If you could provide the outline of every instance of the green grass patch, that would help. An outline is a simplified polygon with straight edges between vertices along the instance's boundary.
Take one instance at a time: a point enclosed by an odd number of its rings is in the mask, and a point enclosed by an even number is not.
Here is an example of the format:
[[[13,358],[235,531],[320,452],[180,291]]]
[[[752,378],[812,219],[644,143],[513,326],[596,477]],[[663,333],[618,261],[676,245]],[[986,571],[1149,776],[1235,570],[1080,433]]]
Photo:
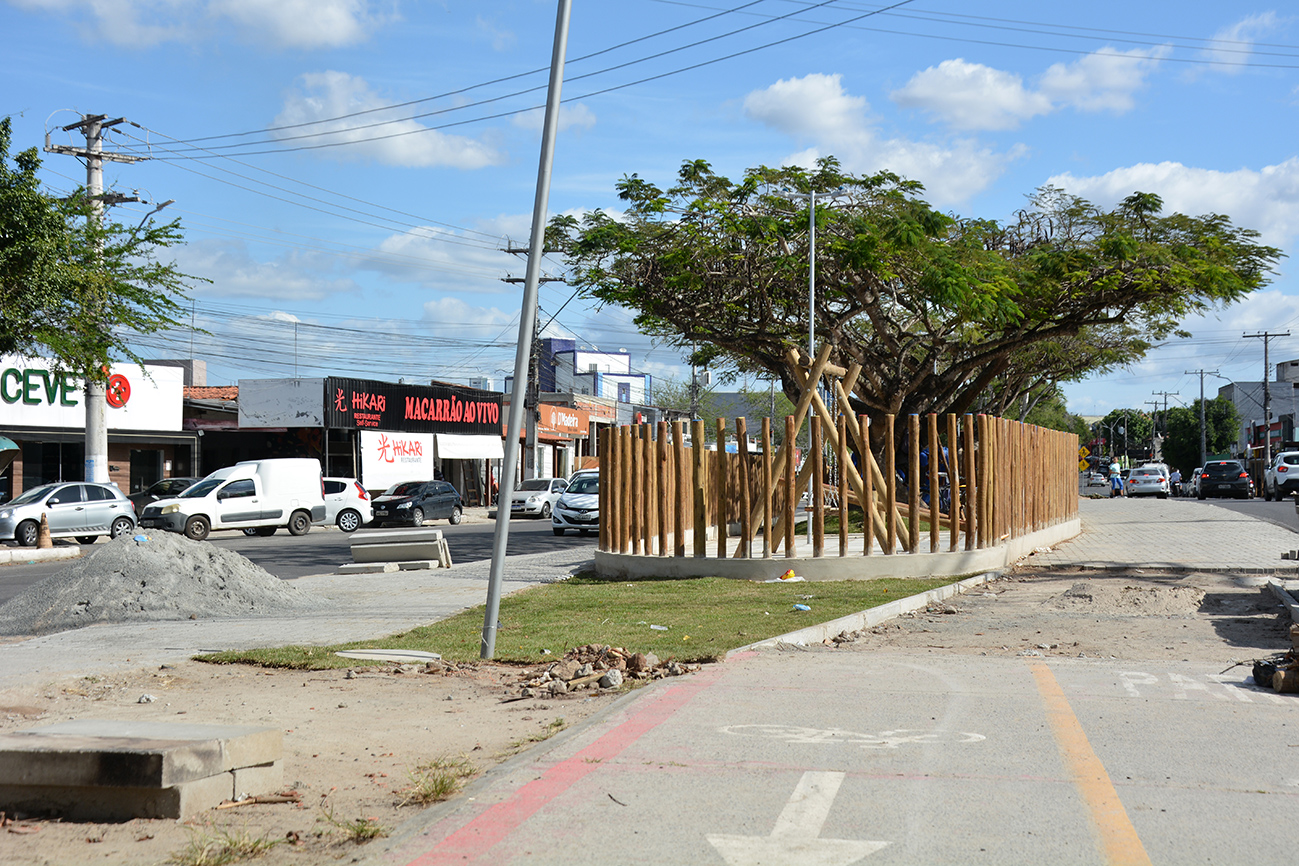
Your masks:
[[[566,581],[531,587],[501,599],[494,658],[503,662],[532,663],[557,659],[570,648],[592,643],[624,647],[633,652],[654,652],[660,659],[693,662],[714,660],[733,648],[874,607],[955,582],[958,578],[766,583],[720,578],[622,581],[577,577]],[[336,650],[363,648],[409,649],[436,652],[449,661],[478,660],[485,606],[479,606],[446,619],[385,638],[323,647],[293,646],[233,651],[197,656],[199,660],[217,663],[243,663],[297,669],[356,668],[367,662],[334,656]],[[809,611],[796,611],[794,604],[808,605]]]

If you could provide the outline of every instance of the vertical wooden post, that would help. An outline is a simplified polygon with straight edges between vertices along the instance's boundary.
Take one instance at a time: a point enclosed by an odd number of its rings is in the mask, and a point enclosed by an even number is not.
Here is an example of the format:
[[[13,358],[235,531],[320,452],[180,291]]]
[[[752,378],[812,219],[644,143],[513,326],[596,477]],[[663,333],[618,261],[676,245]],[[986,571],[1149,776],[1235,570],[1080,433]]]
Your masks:
[[[644,511],[644,465],[641,459],[639,433],[642,425],[636,424],[627,426],[629,457],[629,466],[630,472],[627,514],[630,552],[635,555],[642,554]]]
[[[773,514],[772,441],[770,417],[763,417],[761,426],[762,462],[763,530],[762,555],[765,560],[773,556]]]
[[[885,416],[886,423],[885,436],[885,471],[884,475],[885,491],[886,527],[887,541],[884,553],[890,555],[894,553],[897,544],[896,477],[895,433],[895,415],[890,413]]]
[[[843,557],[847,555],[848,534],[850,510],[848,500],[848,474],[847,467],[849,459],[849,452],[847,444],[847,427],[846,416],[841,413],[837,418],[837,446],[836,459],[839,467],[838,478],[838,498],[840,511],[839,530],[839,556]]]
[[[655,538],[658,532],[658,511],[656,507],[658,500],[658,478],[655,445],[652,435],[653,429],[649,424],[643,423],[639,425],[640,439],[640,456],[644,469],[642,477],[643,491],[643,551],[645,555],[653,555]]]
[[[658,555],[663,556],[667,555],[667,536],[672,514],[673,492],[673,473],[671,464],[668,437],[668,425],[664,420],[657,423],[656,462],[658,481]]]
[[[672,425],[675,483],[676,502],[673,516],[674,548],[674,556],[684,557],[686,553],[686,526],[689,521],[691,497],[689,480],[690,476],[690,466],[687,461],[684,440],[684,425],[682,421],[673,421]]]
[[[751,502],[751,468],[748,447],[747,425],[745,417],[736,417],[736,423],[740,531],[740,540],[736,555],[742,558],[750,558],[752,554],[752,525],[750,516]]]
[[[939,465],[941,458],[941,451],[938,435],[938,418],[936,414],[928,413],[928,449],[929,455],[928,468],[930,531],[930,553],[938,551],[940,535],[940,514]]]
[[[701,558],[706,557],[707,552],[706,535],[708,519],[707,508],[707,456],[704,421],[697,419],[692,421],[692,461],[694,473],[692,488],[692,495],[694,504],[693,523],[693,556]]]
[[[962,518],[960,496],[960,487],[961,477],[958,447],[958,417],[954,414],[948,412],[947,420],[948,455],[949,513],[949,551],[953,552],[957,550]]]
[[[724,418],[718,417],[716,421],[716,472],[715,487],[716,509],[717,556],[719,560],[727,558],[727,545],[729,509],[728,470],[730,461],[726,449],[726,423]]]
[[[794,532],[795,525],[794,514],[797,495],[795,489],[795,472],[794,461],[791,453],[791,458],[786,460],[783,465],[784,472],[783,489],[784,495],[783,499],[785,547],[786,557],[791,558],[796,556]],[[786,416],[785,423],[785,445],[792,447],[793,440],[795,433],[795,421],[793,416]]]
[[[964,529],[966,550],[974,550],[977,542],[977,502],[978,490],[976,470],[976,450],[974,416],[970,414],[963,415],[964,441],[963,455],[964,459],[964,472],[966,488],[964,504],[965,508],[965,522]]]
[[[919,415],[911,413],[908,417],[908,501],[909,513],[907,550],[913,554],[918,552],[919,544],[920,494],[920,469],[919,454],[920,448]]]
[[[631,427],[626,426],[619,428],[620,470],[619,474],[618,495],[620,499],[618,533],[619,553],[627,553],[631,551],[632,500],[630,495],[631,491],[632,466]]]
[[[602,426],[597,429],[597,446],[600,457],[598,466],[599,472],[599,505],[598,546],[601,551],[609,552],[611,548],[610,537],[611,515],[613,510],[612,481],[612,471],[617,462],[611,457],[611,432],[609,427]]]
[[[863,510],[864,555],[871,555],[873,551],[875,530],[874,483],[874,472],[864,471],[863,476],[865,495],[865,500],[862,504]],[[869,417],[863,414],[859,421],[862,448],[861,461],[864,468],[868,466],[873,460],[870,450]]]
[[[979,451],[978,470],[979,485],[978,546],[981,550],[987,546],[991,520],[989,503],[992,481],[990,477],[989,466],[992,461],[993,444],[989,419],[986,415],[978,415],[978,443]]]
[[[824,456],[822,419],[818,416],[812,419],[811,434],[811,456],[813,463],[812,482],[809,488],[812,492],[808,519],[812,521],[813,537],[813,556],[819,558],[824,555]]]

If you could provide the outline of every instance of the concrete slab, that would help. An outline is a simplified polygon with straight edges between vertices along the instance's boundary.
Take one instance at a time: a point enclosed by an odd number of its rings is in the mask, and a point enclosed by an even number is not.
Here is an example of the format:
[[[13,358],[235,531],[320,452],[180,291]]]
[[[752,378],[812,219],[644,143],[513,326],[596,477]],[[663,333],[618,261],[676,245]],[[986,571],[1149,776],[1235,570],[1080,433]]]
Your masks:
[[[438,561],[434,560],[419,560],[415,561],[407,561],[397,563],[399,570],[407,571],[420,570],[430,570],[439,567]]]
[[[444,539],[441,529],[418,527],[389,529],[361,530],[354,533],[349,540],[353,561],[357,563],[378,562],[392,562],[437,559]]]
[[[394,562],[366,562],[362,563],[350,563],[342,565],[337,569],[336,573],[345,575],[390,573],[398,571],[398,564]]]

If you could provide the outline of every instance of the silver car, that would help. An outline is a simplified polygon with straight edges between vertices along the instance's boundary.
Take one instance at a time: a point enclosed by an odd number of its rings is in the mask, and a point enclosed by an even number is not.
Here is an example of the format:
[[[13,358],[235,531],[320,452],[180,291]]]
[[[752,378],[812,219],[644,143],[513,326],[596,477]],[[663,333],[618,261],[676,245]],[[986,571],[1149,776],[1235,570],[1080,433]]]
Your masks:
[[[1170,488],[1168,473],[1161,467],[1155,466],[1144,466],[1132,469],[1126,481],[1125,490],[1127,496],[1153,495],[1162,499],[1168,497]]]
[[[0,541],[12,540],[23,546],[36,545],[41,515],[46,516],[52,538],[72,537],[82,544],[92,544],[101,534],[114,538],[134,530],[136,521],[133,505],[120,490],[110,485],[86,482],[50,484],[32,488],[0,507]]]
[[[552,531],[555,536],[563,536],[567,530],[574,530],[585,536],[599,530],[599,473],[575,473],[565,492],[558,500],[554,508],[552,518]]]

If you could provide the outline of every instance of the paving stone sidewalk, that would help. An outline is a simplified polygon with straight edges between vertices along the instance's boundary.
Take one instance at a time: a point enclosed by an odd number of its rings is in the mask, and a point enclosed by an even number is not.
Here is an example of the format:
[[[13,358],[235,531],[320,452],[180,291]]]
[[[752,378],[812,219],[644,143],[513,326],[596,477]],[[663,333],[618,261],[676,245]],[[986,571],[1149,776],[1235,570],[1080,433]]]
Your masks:
[[[1188,499],[1080,499],[1081,535],[1045,553],[1036,553],[1022,562],[1026,565],[1102,569],[1137,567],[1164,568],[1181,571],[1224,571],[1295,576],[1298,563],[1282,559],[1282,553],[1299,548],[1299,534],[1277,525],[1204,502]]]

